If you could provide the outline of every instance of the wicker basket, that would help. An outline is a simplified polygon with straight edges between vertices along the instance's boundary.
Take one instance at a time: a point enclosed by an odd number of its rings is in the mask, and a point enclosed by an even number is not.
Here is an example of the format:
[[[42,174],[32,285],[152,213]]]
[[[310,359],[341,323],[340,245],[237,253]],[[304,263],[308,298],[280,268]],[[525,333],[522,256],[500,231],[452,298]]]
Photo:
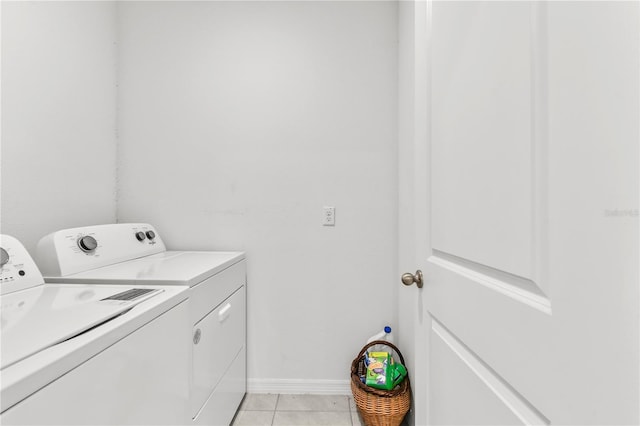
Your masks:
[[[403,365],[405,364],[404,358],[397,347],[387,341],[378,340],[369,343],[363,347],[359,354],[353,361],[351,367],[351,388],[357,408],[362,418],[367,426],[399,426],[409,409],[411,402],[411,393],[409,380],[409,376],[399,385],[394,389],[389,391],[374,388],[367,386],[361,381],[360,376],[365,371],[364,360],[365,353],[369,347],[380,344],[385,345],[394,350]]]

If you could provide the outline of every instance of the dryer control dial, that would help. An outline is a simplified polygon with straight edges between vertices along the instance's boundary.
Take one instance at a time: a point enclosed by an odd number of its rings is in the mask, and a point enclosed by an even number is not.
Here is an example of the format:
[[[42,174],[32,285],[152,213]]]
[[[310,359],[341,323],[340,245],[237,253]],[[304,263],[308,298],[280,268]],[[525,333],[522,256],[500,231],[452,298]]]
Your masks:
[[[145,240],[146,237],[144,232],[143,232],[140,231],[135,233],[136,238],[138,241],[142,241]]]
[[[154,232],[150,230],[146,232],[146,235],[149,240],[153,240],[156,236]]]
[[[94,251],[97,247],[98,244],[96,239],[94,237],[90,236],[84,236],[80,238],[79,238],[77,243],[80,249],[85,252],[90,252]]]
[[[7,251],[3,248],[0,247],[0,268],[6,264],[9,260],[9,255]]]

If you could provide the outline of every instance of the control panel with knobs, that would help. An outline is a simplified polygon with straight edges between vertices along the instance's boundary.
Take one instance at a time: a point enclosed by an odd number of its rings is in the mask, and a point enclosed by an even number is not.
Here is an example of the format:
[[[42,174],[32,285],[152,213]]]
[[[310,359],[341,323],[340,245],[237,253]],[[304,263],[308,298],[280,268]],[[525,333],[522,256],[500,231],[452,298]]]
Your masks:
[[[7,235],[0,235],[0,274],[0,294],[4,294],[36,286],[44,282],[41,274],[35,263],[23,245],[16,239]]]
[[[162,252],[166,250],[160,235],[152,225],[141,223],[123,223],[72,228],[57,231],[42,238],[37,245],[36,258],[43,275],[49,278],[70,275],[105,266]]]
[[[148,241],[153,241],[156,237],[156,233],[150,230],[145,232],[139,231],[135,233],[135,236],[138,241],[142,242],[146,239],[150,240]]]
[[[77,242],[78,246],[83,252],[88,253],[94,252],[98,245],[97,241],[94,237],[90,236],[83,236],[79,238]]]

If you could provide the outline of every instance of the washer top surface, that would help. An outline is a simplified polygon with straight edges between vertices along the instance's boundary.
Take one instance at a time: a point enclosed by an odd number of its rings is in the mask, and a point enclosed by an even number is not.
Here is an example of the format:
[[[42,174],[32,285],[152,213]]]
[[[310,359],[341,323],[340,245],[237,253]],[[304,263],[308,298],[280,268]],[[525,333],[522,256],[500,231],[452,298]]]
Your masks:
[[[189,298],[187,286],[168,286],[138,285],[133,286],[84,284],[79,282],[71,284],[45,284],[35,263],[21,243],[9,235],[0,235],[0,281],[1,289],[0,306],[0,411],[5,410],[112,345],[118,341]],[[139,289],[130,297],[121,297],[132,288]]]
[[[2,295],[2,330],[0,351],[2,363],[0,374],[0,412],[5,410],[82,363],[106,349],[188,298],[188,286],[148,286],[136,285],[135,288],[155,290],[139,298],[129,301],[101,300],[107,297],[127,291],[132,287],[118,285],[45,284],[25,290]]]
[[[1,302],[1,321],[2,347],[0,361],[0,370],[54,345],[74,337],[121,314],[136,305],[160,293],[164,289],[140,289],[144,294],[131,300],[114,300],[109,298],[128,290],[120,286],[48,285],[42,285],[32,288],[3,295]]]
[[[245,256],[243,252],[177,251],[167,251],[160,253],[118,263],[111,265],[61,277],[44,277],[46,282],[72,282],[79,281],[87,283],[112,283],[137,285],[142,284],[175,285],[193,286],[214,275],[234,264],[243,260]]]

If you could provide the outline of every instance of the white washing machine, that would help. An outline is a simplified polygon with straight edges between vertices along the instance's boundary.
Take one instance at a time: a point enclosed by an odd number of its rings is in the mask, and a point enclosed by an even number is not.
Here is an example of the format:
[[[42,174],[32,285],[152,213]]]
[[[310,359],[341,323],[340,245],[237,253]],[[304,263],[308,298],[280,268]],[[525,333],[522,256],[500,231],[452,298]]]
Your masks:
[[[188,408],[188,380],[189,356],[184,335],[189,326],[187,303],[188,287],[151,285],[139,286],[68,284],[45,284],[40,271],[21,243],[13,237],[2,235],[0,239],[1,340],[0,359],[0,424],[80,425],[99,424],[182,424]]]
[[[52,283],[62,282],[119,283],[126,285],[167,285],[188,286],[189,290],[190,346],[190,397],[188,422],[200,425],[229,425],[246,392],[246,261],[243,252],[167,251],[159,232],[149,224],[110,224],[62,230],[41,238],[37,250],[37,259],[46,281]]]

